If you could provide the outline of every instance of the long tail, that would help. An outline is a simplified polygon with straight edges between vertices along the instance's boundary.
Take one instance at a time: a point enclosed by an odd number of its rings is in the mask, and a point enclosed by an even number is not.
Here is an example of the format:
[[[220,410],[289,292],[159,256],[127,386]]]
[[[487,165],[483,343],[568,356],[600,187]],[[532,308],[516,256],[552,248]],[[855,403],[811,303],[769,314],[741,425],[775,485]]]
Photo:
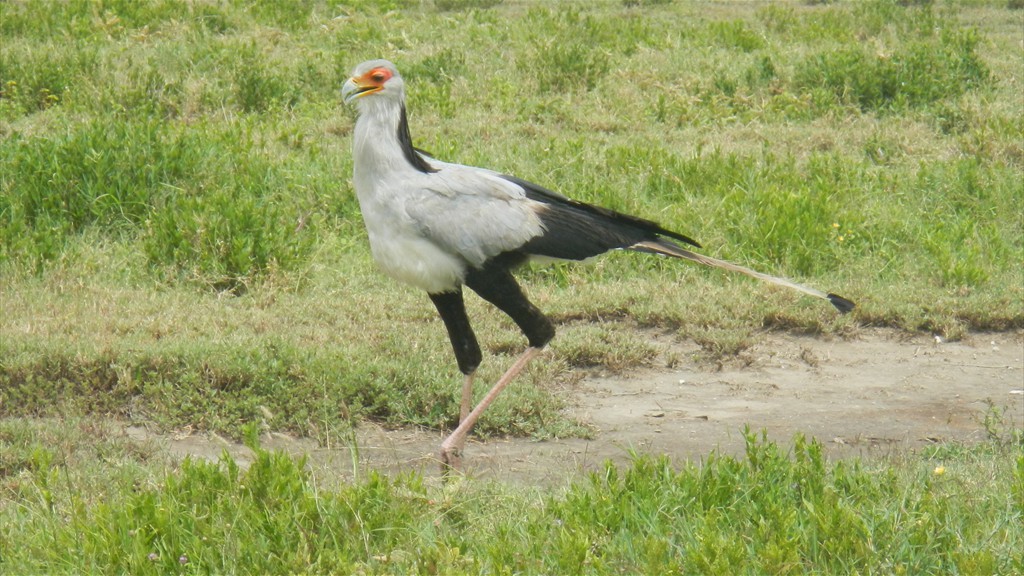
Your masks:
[[[839,312],[844,314],[849,312],[855,308],[855,303],[841,296],[832,293],[828,293],[796,283],[786,279],[766,274],[726,261],[693,252],[667,240],[661,239],[655,241],[648,241],[640,242],[630,248],[634,250],[656,253],[697,262],[708,266],[715,267],[743,274],[763,281],[793,289],[808,295],[829,301]]]

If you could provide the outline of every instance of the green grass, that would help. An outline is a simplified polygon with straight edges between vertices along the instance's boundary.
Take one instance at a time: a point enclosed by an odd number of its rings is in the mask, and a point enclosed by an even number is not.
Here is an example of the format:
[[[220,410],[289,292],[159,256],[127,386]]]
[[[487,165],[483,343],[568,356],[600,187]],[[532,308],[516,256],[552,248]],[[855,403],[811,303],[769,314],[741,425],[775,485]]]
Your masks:
[[[163,573],[558,574],[656,573],[661,574],[1010,574],[1020,571],[1024,544],[1024,445],[1018,431],[971,446],[951,444],[875,462],[825,460],[820,444],[797,435],[788,449],[746,430],[746,453],[738,458],[713,452],[700,462],[675,462],[639,454],[626,466],[609,465],[557,491],[468,482],[437,486],[411,475],[390,478],[373,473],[364,479],[340,485],[311,471],[304,459],[260,449],[251,435],[255,456],[246,468],[226,454],[217,462],[188,459],[170,468],[152,445],[129,441],[118,431],[82,421],[36,423],[8,420],[0,425],[0,567],[10,573]]]
[[[254,425],[324,439],[343,435],[362,420],[445,429],[455,424],[459,379],[442,325],[424,295],[382,278],[373,267],[350,183],[352,114],[340,104],[338,89],[355,63],[377,56],[393,59],[406,76],[416,144],[448,160],[500,169],[581,199],[649,218],[699,239],[709,253],[843,294],[860,306],[842,318],[826,305],[722,273],[633,254],[613,254],[592,265],[525,269],[521,275],[532,298],[559,326],[551,351],[489,409],[476,432],[542,438],[588,434],[586,424],[565,419],[561,390],[587,369],[626,371],[649,364],[658,352],[632,335],[640,327],[701,344],[703,360],[738,353],[770,329],[846,336],[878,325],[959,338],[970,331],[1024,329],[1024,120],[1020,10],[1005,1],[738,3],[639,1],[534,4],[491,0],[232,2],[74,0],[66,2],[0,2],[0,415],[0,572],[408,572],[955,573],[1020,572],[1021,446],[999,442],[880,463],[825,463],[815,442],[796,439],[792,452],[751,438],[747,458],[672,464],[646,456],[556,492],[473,486],[440,490],[416,478],[373,478],[327,489],[295,460],[264,452],[247,471],[231,461],[169,465],[150,446],[119,442],[90,419],[111,417],[164,430],[204,430],[241,438]],[[508,319],[473,297],[468,304],[486,356],[477,381],[485,387],[526,344]],[[39,416],[82,422],[77,430],[18,421]]]
[[[338,89],[355,63],[380,56],[395,61],[407,79],[416,144],[449,160],[504,170],[583,200],[651,218],[700,240],[710,253],[841,293],[860,304],[852,315],[735,277],[640,255],[613,254],[592,265],[525,269],[521,275],[531,296],[559,325],[551,351],[489,409],[476,432],[541,438],[588,434],[587,425],[565,419],[561,391],[585,370],[626,371],[651,363],[658,351],[634,333],[639,328],[701,344],[701,360],[736,354],[769,329],[850,336],[866,325],[957,337],[972,331],[1024,329],[1024,119],[1020,3],[1014,0],[715,3],[651,0],[540,4],[493,0],[308,0],[292,2],[0,1],[0,573],[350,573],[1011,574],[1024,572],[1024,449],[1018,428],[991,409],[982,422],[990,438],[976,445],[946,444],[881,460],[827,462],[817,441],[799,436],[783,447],[748,432],[745,456],[711,453],[700,462],[672,462],[644,454],[553,490],[467,482],[438,487],[418,476],[369,476],[349,484],[317,472],[306,461],[257,448],[257,431],[287,431],[323,440],[346,436],[362,420],[450,429],[457,417],[458,377],[442,326],[425,296],[381,277],[373,268],[349,179],[352,114],[340,104]],[[204,430],[246,439],[256,449],[254,462],[172,460],[155,444],[129,440],[109,419],[162,430]],[[508,319],[473,297],[467,302],[487,357],[477,382],[489,384],[525,343]]]
[[[712,6],[677,1],[549,5],[475,1],[426,3],[397,1],[208,4],[165,0],[154,2],[0,3],[0,324],[0,414],[106,413],[172,427],[193,426],[239,435],[242,425],[269,409],[273,426],[311,435],[367,417],[394,424],[451,425],[457,377],[443,333],[425,297],[375,275],[349,181],[352,114],[338,102],[338,88],[355,62],[389,56],[406,73],[416,143],[446,159],[504,170],[584,200],[648,217],[698,238],[710,253],[840,293],[860,303],[851,318],[837,318],[827,307],[721,273],[635,255],[611,255],[595,265],[528,269],[522,275],[532,296],[561,325],[548,366],[540,366],[490,414],[479,431],[547,436],[584,433],[559,415],[560,402],[545,387],[583,367],[626,370],[649,361],[653,353],[616,332],[637,326],[664,328],[698,341],[712,358],[748,347],[761,327],[842,334],[861,326],[888,326],[956,338],[970,331],[1024,328],[1023,124],[1019,12],[999,2],[869,2]],[[481,381],[490,380],[523,342],[505,318],[474,301],[472,311],[489,358]]]

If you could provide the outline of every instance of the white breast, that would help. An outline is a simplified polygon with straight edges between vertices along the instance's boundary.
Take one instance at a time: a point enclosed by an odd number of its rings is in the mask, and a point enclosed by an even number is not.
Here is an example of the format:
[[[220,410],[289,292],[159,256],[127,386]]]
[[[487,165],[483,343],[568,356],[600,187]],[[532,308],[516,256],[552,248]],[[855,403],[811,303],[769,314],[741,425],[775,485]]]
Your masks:
[[[465,274],[465,265],[456,258],[440,250],[430,242],[420,238],[400,237],[378,237],[370,236],[371,251],[375,260],[382,271],[396,280],[422,289],[432,294],[450,291],[462,284]]]
[[[380,269],[386,274],[399,281],[425,290],[429,293],[439,293],[452,290],[462,283],[466,269],[465,260],[440,247],[422,234],[417,223],[408,216],[405,203],[409,199],[400,193],[399,185],[377,182],[378,186],[360,185],[356,174],[356,190],[367,231],[372,255]]]

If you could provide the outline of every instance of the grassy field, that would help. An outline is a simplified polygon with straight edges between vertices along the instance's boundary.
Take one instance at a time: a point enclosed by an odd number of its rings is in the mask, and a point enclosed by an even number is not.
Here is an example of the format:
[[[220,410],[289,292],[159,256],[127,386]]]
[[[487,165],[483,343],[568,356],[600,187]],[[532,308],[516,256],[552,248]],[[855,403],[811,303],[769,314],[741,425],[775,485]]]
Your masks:
[[[733,355],[770,329],[848,336],[869,325],[961,338],[967,332],[1024,329],[1024,12],[1016,0],[764,3],[637,0],[551,3],[486,0],[383,0],[267,2],[0,1],[0,452],[0,572],[303,572],[459,572],[598,573],[639,570],[693,573],[1019,573],[1024,470],[1019,436],[878,464],[816,462],[814,443],[798,441],[792,452],[752,438],[747,460],[716,458],[680,471],[647,456],[556,495],[474,486],[436,491],[415,478],[375,479],[325,492],[294,460],[268,453],[246,472],[230,463],[171,465],[105,431],[105,419],[242,436],[254,426],[322,438],[342,435],[361,420],[444,428],[457,419],[458,376],[442,327],[425,295],[382,278],[373,268],[349,179],[352,114],[340,104],[338,89],[355,63],[379,56],[393,60],[406,77],[415,144],[444,159],[499,169],[587,201],[651,218],[700,240],[709,253],[836,292],[859,302],[851,316],[837,317],[827,305],[722,273],[633,254],[614,254],[594,264],[526,269],[521,275],[531,296],[559,325],[548,359],[506,392],[479,426],[479,433],[550,437],[587,434],[585,426],[565,418],[551,383],[570,382],[584,366],[619,371],[645,365],[655,354],[630,331],[649,326],[701,344],[704,358]],[[468,302],[487,356],[479,380],[484,387],[525,343],[505,318],[475,299]],[[936,476],[935,457],[960,464]],[[696,507],[684,525],[673,511]],[[738,507],[733,493],[752,495]]]

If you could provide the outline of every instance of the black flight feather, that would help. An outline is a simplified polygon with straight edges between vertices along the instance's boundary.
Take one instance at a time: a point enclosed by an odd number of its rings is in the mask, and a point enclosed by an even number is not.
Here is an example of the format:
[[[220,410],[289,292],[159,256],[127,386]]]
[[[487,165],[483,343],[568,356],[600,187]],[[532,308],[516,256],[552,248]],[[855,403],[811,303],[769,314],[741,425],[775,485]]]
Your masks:
[[[555,192],[519,178],[506,175],[501,177],[524,188],[527,197],[543,204],[543,209],[538,214],[546,230],[544,234],[530,240],[521,250],[529,254],[562,259],[580,260],[592,257],[614,249],[628,249],[641,242],[665,241],[661,236],[672,238],[699,247],[698,243],[685,235],[665,229],[655,222],[573,200]]]

